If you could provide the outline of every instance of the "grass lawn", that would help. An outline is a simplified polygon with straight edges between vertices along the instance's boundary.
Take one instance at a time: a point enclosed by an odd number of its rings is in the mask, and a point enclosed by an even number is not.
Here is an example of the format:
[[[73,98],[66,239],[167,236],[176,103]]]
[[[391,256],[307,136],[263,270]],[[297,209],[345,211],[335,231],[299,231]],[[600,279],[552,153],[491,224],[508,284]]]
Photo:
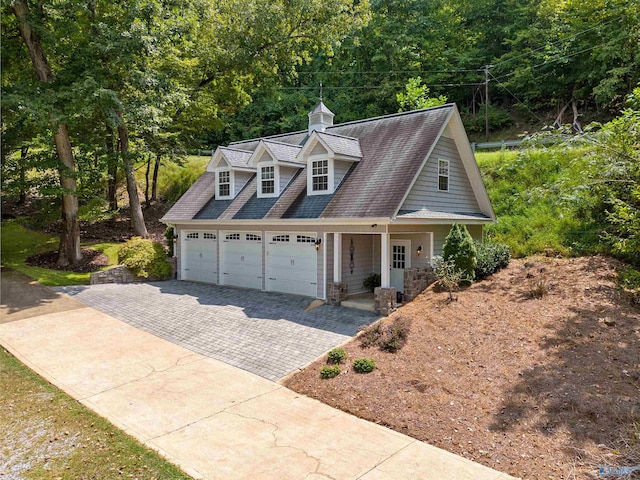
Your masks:
[[[5,350],[0,347],[0,431],[3,437],[0,446],[0,478],[49,479],[119,479],[123,478],[152,479],[191,479],[187,475],[155,453],[118,429],[31,371]]]
[[[36,280],[45,285],[54,286],[89,284],[89,273],[78,273],[67,271],[47,269],[26,265],[25,261],[30,256],[58,248],[58,238],[53,236],[27,229],[15,221],[4,221],[1,227],[1,256],[2,264],[12,268]],[[83,246],[98,250],[106,255],[109,259],[109,265],[117,265],[117,250],[120,244],[114,243],[99,243]]]

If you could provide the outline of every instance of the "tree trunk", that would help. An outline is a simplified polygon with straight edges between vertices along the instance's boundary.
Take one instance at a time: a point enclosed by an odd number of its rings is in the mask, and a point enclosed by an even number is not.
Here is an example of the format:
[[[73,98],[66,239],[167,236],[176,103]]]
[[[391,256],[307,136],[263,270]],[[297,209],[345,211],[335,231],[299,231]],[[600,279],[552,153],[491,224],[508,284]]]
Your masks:
[[[76,263],[81,260],[79,225],[77,216],[78,212],[78,200],[76,195],[75,164],[69,134],[66,124],[55,122],[53,112],[50,112],[51,122],[59,164],[58,168],[60,179],[60,183],[64,190],[62,198],[62,213],[63,225],[59,243],[58,265],[65,266]],[[50,66],[41,45],[39,36],[31,28],[33,20],[30,16],[29,8],[25,0],[13,0],[13,12],[16,18],[20,34],[28,50],[36,74],[39,81],[45,83],[51,83],[54,79]]]
[[[149,180],[151,165],[151,156],[148,156],[147,159],[145,175],[145,203],[146,207],[148,207],[150,203],[149,192],[150,188],[150,184]]]
[[[121,122],[117,129],[120,142],[120,149],[126,178],[127,188],[129,199],[131,223],[135,235],[145,238],[149,236],[145,225],[137,188],[137,183],[135,179],[133,166],[129,150],[129,141],[128,132],[123,120],[122,114],[118,112]]]
[[[19,167],[20,188],[19,199],[19,204],[24,204],[26,200],[26,168],[25,164],[29,148],[27,145],[21,145],[21,159]]]
[[[562,108],[558,114],[553,124],[553,126],[557,126],[559,129],[563,124],[563,117],[564,113],[570,104],[566,103]]]
[[[578,133],[583,133],[583,131],[580,123],[578,119],[579,118],[579,114],[576,100],[572,98],[571,105],[572,105],[573,117],[572,128]]]
[[[152,185],[152,193],[151,200],[153,201],[157,201],[157,181],[159,169],[161,161],[161,154],[157,153],[154,167]]]
[[[80,232],[78,218],[78,200],[76,195],[75,164],[68,132],[66,125],[60,124],[57,131],[54,135],[54,139],[61,163],[58,168],[60,177],[61,185],[63,187],[62,204],[62,220],[63,222],[59,248],[57,264],[61,266],[67,266],[71,264],[75,264],[82,259],[80,244]]]
[[[115,211],[118,209],[117,198],[117,178],[118,162],[115,154],[114,147],[113,129],[109,126],[106,126],[106,135],[105,139],[106,151],[109,159],[108,168],[108,174],[107,197],[110,211]]]

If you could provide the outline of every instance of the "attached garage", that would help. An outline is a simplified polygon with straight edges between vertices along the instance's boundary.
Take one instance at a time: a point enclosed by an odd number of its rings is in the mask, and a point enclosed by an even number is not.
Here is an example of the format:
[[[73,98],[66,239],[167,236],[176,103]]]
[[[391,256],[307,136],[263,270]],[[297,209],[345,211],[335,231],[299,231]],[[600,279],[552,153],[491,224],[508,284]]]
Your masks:
[[[317,297],[317,252],[315,247],[316,237],[314,233],[266,232],[266,290],[271,291]]]
[[[260,232],[228,232],[221,232],[221,271],[220,280],[221,284],[226,285],[238,286],[256,289],[263,289],[262,268],[262,236]]]
[[[186,280],[210,283],[218,283],[217,252],[217,236],[216,232],[194,231],[184,231],[182,241],[182,272],[181,279]]]

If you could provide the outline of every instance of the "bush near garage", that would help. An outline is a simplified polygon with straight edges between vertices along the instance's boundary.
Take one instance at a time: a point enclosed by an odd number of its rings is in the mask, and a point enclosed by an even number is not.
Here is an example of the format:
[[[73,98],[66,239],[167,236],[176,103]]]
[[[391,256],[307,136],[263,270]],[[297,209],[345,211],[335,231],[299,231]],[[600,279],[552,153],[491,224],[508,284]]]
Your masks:
[[[151,278],[161,280],[170,278],[171,274],[171,266],[167,263],[165,250],[161,244],[150,240],[139,237],[134,237],[120,247],[118,253],[118,262],[126,267],[134,274],[139,277],[146,278]]]

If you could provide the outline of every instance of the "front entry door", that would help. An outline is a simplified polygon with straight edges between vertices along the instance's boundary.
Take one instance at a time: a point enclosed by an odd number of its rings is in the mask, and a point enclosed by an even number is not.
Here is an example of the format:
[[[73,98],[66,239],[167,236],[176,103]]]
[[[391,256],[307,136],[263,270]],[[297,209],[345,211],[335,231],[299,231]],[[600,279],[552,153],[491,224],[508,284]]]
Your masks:
[[[391,240],[390,245],[391,250],[390,255],[391,264],[390,267],[390,279],[391,287],[395,287],[398,292],[404,292],[404,270],[411,267],[411,240]]]

